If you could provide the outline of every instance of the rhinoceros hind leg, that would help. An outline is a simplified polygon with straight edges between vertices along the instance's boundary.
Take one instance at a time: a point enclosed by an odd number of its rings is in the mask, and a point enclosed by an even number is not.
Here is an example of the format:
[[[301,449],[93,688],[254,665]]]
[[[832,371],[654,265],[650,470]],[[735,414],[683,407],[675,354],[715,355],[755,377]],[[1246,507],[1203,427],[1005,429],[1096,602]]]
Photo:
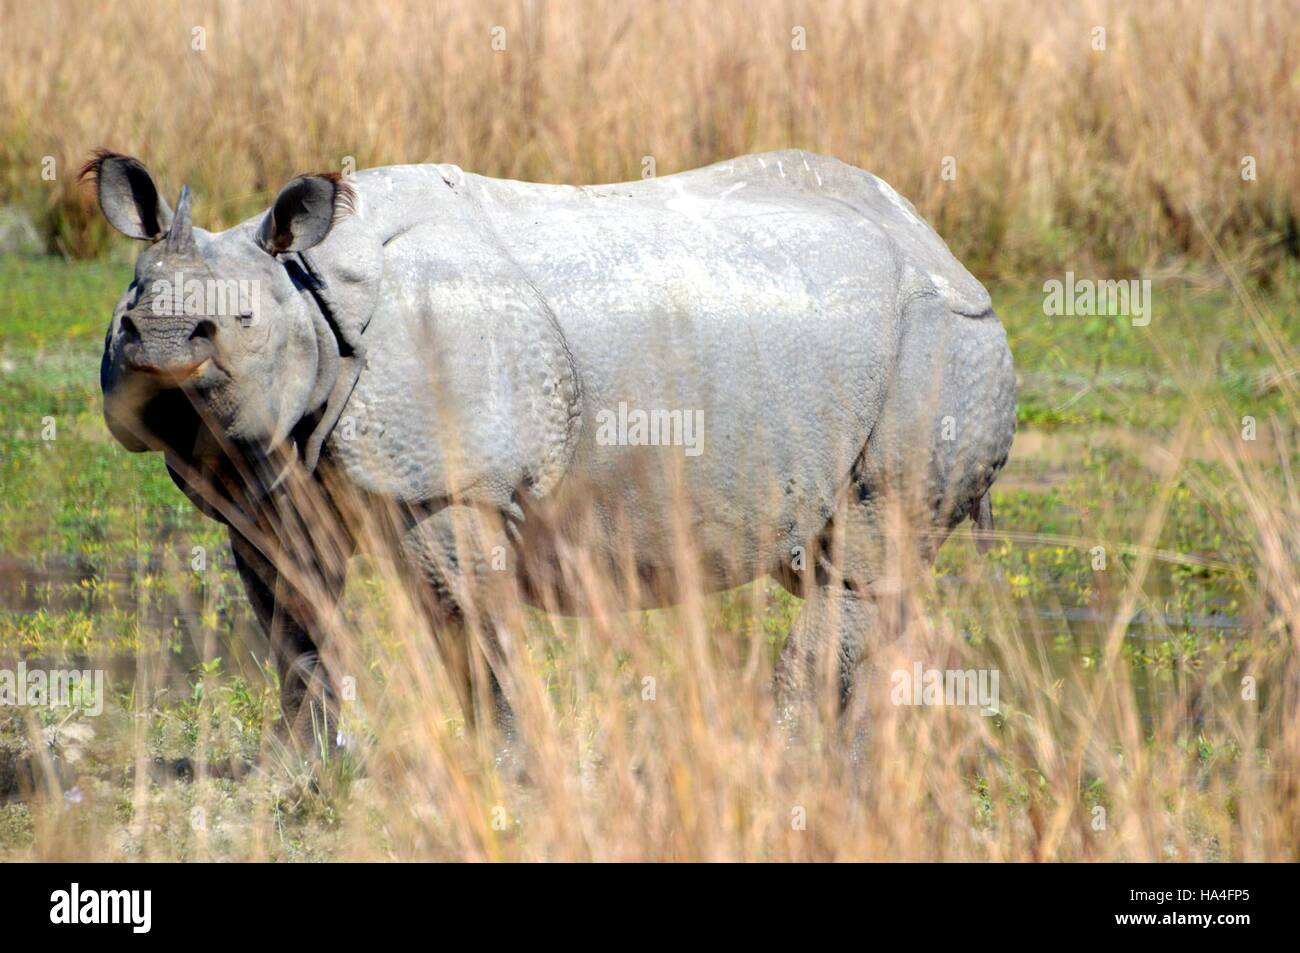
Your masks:
[[[820,586],[810,592],[783,649],[775,675],[775,686],[778,712],[783,721],[794,724],[820,709],[823,715],[836,716],[849,706],[872,633],[878,625],[879,610],[875,600],[869,593],[840,584]]]

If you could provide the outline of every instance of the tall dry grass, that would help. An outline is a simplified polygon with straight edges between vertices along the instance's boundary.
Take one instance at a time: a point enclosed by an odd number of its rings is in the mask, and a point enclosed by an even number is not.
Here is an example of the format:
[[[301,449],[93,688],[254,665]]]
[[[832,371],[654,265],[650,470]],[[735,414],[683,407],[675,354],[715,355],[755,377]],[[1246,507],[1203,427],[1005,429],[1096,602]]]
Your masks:
[[[103,145],[140,155],[172,190],[187,180],[200,196],[200,222],[226,226],[258,209],[291,175],[356,161],[359,166],[444,160],[487,175],[583,183],[639,177],[650,155],[660,175],[755,150],[796,146],[829,153],[880,174],[916,203],[963,260],[1008,272],[1048,261],[1129,271],[1211,258],[1192,223],[1198,214],[1221,244],[1264,273],[1279,255],[1296,255],[1300,141],[1300,28],[1289,0],[1238,3],[1150,2],[794,2],[421,2],[345,3],[1,2],[0,11],[0,196],[37,209],[52,247],[80,256],[103,248],[105,231],[77,196],[72,172],[93,147]],[[40,177],[46,155],[58,162],[55,182]],[[1247,155],[1256,162],[1257,181],[1240,176]],[[1095,27],[1105,28],[1105,51],[1094,50]],[[495,27],[504,28],[505,50],[493,50]],[[956,180],[942,177],[948,156],[955,160]],[[792,49],[800,27],[806,49]]]
[[[143,706],[120,736],[112,776],[134,770],[134,787],[78,782],[76,824],[65,802],[69,787],[53,764],[42,764],[30,803],[35,823],[30,856],[43,859],[261,859],[286,857],[289,838],[334,859],[667,860],[1294,861],[1300,837],[1300,672],[1297,668],[1300,596],[1294,534],[1300,503],[1287,460],[1261,464],[1224,441],[1215,457],[1235,478],[1226,489],[1197,488],[1235,514],[1228,527],[1238,540],[1252,540],[1250,600],[1262,620],[1227,658],[1178,670],[1171,685],[1147,707],[1124,651],[1133,610],[1160,613],[1147,576],[1156,560],[1180,558],[1155,547],[1169,501],[1185,468],[1190,426],[1170,448],[1166,475],[1130,567],[1116,560],[1114,613],[1093,666],[1054,666],[1053,627],[1021,612],[994,563],[978,566],[960,590],[937,591],[937,580],[914,564],[905,533],[895,539],[890,573],[915,583],[882,599],[882,620],[852,714],[837,718],[829,692],[792,732],[773,709],[771,652],[762,630],[772,593],[754,586],[730,616],[719,616],[714,598],[682,573],[678,609],[649,616],[621,611],[614,574],[596,570],[581,544],[559,554],[566,585],[580,587],[595,608],[586,619],[549,621],[500,590],[471,608],[465,642],[487,655],[489,639],[506,639],[494,662],[513,708],[519,734],[509,746],[492,726],[485,692],[459,701],[459,665],[401,580],[406,568],[379,555],[353,570],[355,592],[340,613],[325,620],[323,656],[337,679],[353,680],[341,714],[348,750],[332,747],[341,724],[317,725],[317,755],[307,763],[282,731],[267,729],[251,765],[209,763],[218,719],[199,719],[193,784],[153,784],[148,701],[167,685],[168,654],[141,656],[134,694]],[[919,662],[942,669],[999,669],[1000,716],[983,718],[973,707],[905,707],[894,704],[887,674]],[[957,609],[983,619],[986,637],[973,645],[951,619]],[[1258,680],[1258,698],[1244,700],[1242,674]],[[320,503],[309,493],[296,502],[311,517]],[[684,536],[679,559],[686,566],[696,556]],[[467,529],[461,556],[482,542]],[[1038,545],[1011,533],[1005,545]]]

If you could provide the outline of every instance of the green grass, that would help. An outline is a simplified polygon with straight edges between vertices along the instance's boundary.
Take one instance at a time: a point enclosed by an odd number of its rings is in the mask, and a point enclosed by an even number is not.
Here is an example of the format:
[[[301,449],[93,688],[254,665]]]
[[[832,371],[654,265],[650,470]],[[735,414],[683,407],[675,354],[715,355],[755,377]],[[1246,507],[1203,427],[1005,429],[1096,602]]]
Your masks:
[[[251,621],[219,526],[199,516],[170,481],[156,456],[128,454],[111,440],[101,420],[97,370],[104,327],[130,270],[115,264],[0,260],[0,658],[95,659],[116,675],[112,702],[90,739],[81,739],[83,784],[100,786],[99,803],[131,812],[128,736],[144,728],[157,765],[191,759],[236,764],[250,759],[277,716],[275,684],[265,673],[266,649]],[[1009,333],[1020,379],[1020,436],[1004,478],[993,491],[998,528],[1015,535],[981,560],[963,531],[942,550],[934,572],[944,580],[936,605],[979,645],[986,622],[978,607],[962,596],[965,581],[991,565],[1002,578],[1024,626],[1042,639],[1063,674],[1097,665],[1113,597],[1106,582],[1133,567],[1145,522],[1162,489],[1150,448],[1168,445],[1179,423],[1195,412],[1185,384],[1194,379],[1223,398],[1192,427],[1199,439],[1238,432],[1244,414],[1258,419],[1262,459],[1296,463],[1295,422],[1287,419],[1276,365],[1233,296],[1225,290],[1200,290],[1170,281],[1158,284],[1152,325],[1137,329],[1125,317],[1047,318],[1040,287],[994,287],[994,301]],[[1263,634],[1264,607],[1252,603],[1252,540],[1242,538],[1231,479],[1211,456],[1194,451],[1176,475],[1169,513],[1153,545],[1170,556],[1155,562],[1125,646],[1126,662],[1149,679],[1149,704],[1159,706],[1160,686],[1189,668],[1231,666],[1242,640]],[[290,859],[329,855],[337,797],[364,797],[365,783],[329,783],[314,769],[246,782],[220,781],[219,794],[231,818],[274,814],[280,838],[269,856]],[[775,652],[792,620],[795,601],[770,585],[762,619],[750,618],[746,590],[719,598],[710,619],[720,638],[743,652],[751,625],[761,625],[763,642]],[[59,730],[0,712],[0,784],[32,750],[34,733]],[[1300,352],[1296,275],[1289,273],[1261,303],[1292,354]],[[32,848],[34,817],[23,804],[0,804],[0,856]],[[147,699],[130,693],[138,667],[161,656],[179,676],[156,683]],[[236,848],[209,840],[198,850],[189,832],[177,829],[178,856],[223,857]],[[536,634],[553,665],[564,665],[565,640],[540,622]],[[363,574],[348,595],[353,606],[381,599]],[[1094,571],[1092,547],[1103,546],[1113,575]],[[183,801],[190,794],[158,780],[158,798]],[[190,570],[195,547],[204,548],[206,567]],[[1281,423],[1281,442],[1265,433],[1272,422]]]
[[[1281,414],[1284,404],[1273,374],[1277,369],[1248,315],[1227,289],[1197,289],[1171,279],[1152,283],[1154,310],[1149,326],[1136,327],[1125,317],[1045,317],[1041,286],[995,288],[995,304],[1008,332],[1020,379],[1019,418],[1022,426],[1054,427],[1113,423],[1142,432],[1160,433],[1176,425],[1186,410],[1184,385],[1170,369],[1179,369],[1200,381],[1210,380],[1243,413],[1261,418]],[[1300,344],[1300,268],[1293,262],[1276,281],[1277,292],[1263,299],[1262,307],[1276,318],[1293,355]]]

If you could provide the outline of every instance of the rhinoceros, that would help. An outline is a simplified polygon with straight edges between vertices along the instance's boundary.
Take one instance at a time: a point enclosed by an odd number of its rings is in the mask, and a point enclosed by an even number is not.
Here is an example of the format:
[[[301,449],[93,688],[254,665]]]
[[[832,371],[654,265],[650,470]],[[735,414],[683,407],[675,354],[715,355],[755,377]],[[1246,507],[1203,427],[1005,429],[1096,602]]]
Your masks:
[[[796,150],[752,155],[677,174],[618,184],[577,187],[490,179],[441,163],[295,177],[265,212],[220,233],[194,227],[188,187],[172,210],[139,160],[102,150],[86,165],[108,222],[145,246],[107,332],[101,372],[106,425],[127,450],[162,452],[174,480],[205,513],[228,524],[235,562],[280,666],[284,712],[291,718],[332,684],[320,661],[321,620],[343,590],[348,557],[361,538],[380,540],[410,573],[440,630],[453,631],[490,577],[508,577],[523,599],[564,615],[591,611],[591,596],[567,566],[579,552],[629,607],[670,604],[685,587],[718,592],[768,575],[806,600],[776,670],[775,687],[783,698],[811,691],[814,659],[827,656],[847,699],[877,617],[891,534],[906,530],[927,560],[963,518],[991,529],[990,486],[1006,461],[1015,428],[1015,381],[1007,338],[986,291],[910,204],[880,178],[835,159]],[[384,534],[357,529],[386,511]]]

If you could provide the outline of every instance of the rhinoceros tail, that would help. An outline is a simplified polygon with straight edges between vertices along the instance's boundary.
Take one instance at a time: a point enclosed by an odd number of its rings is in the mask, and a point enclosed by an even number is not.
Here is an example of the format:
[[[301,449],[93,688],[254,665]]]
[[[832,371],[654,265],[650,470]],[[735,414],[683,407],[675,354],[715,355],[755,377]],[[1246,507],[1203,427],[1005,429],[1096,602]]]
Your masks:
[[[975,540],[977,551],[981,554],[986,554],[991,548],[993,544],[992,534],[995,528],[990,493],[986,490],[979,500],[971,516],[976,527],[975,534]]]

